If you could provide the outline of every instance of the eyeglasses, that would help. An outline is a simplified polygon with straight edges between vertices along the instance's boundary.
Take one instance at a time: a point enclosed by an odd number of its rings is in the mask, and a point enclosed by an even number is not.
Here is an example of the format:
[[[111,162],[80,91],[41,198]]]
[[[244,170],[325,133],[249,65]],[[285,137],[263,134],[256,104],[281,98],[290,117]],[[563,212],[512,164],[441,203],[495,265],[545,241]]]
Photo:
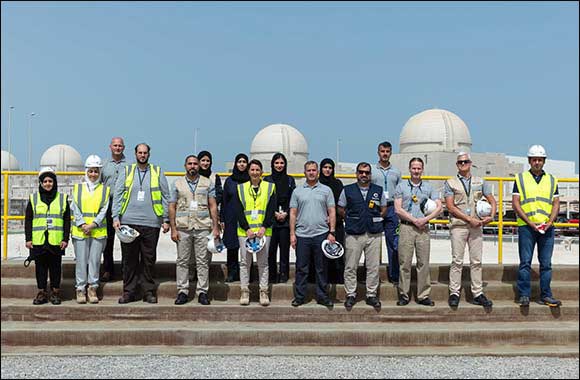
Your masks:
[[[371,173],[371,171],[359,170],[358,169],[358,174],[363,175],[370,175]]]
[[[458,165],[462,165],[471,163],[473,161],[469,160],[458,160],[457,163]]]

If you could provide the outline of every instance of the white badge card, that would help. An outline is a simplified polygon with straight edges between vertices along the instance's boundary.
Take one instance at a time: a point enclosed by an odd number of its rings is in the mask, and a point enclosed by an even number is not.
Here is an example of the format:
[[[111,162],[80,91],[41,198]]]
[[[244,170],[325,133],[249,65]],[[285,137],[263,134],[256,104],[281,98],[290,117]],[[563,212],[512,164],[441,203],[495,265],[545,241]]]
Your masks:
[[[48,218],[46,219],[47,225],[48,228],[52,228],[53,226],[53,220],[52,218]]]
[[[389,196],[389,192],[388,191],[384,191],[385,198],[388,200]]]
[[[190,203],[190,210],[197,210],[198,208],[198,202],[196,200],[192,200]]]
[[[138,191],[137,196],[137,201],[144,201],[145,197],[145,192],[141,190],[142,191]]]
[[[252,220],[257,220],[258,216],[258,210],[252,210],[251,212],[251,216]]]

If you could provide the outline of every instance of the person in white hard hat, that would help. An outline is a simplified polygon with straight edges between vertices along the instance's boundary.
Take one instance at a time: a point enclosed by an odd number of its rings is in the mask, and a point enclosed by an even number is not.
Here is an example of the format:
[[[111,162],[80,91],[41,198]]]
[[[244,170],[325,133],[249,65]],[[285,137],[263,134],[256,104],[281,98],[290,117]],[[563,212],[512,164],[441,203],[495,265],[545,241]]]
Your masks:
[[[76,280],[76,302],[82,304],[87,303],[87,295],[89,303],[98,303],[97,291],[99,286],[99,272],[101,257],[107,241],[107,226],[106,213],[108,208],[110,195],[110,188],[101,183],[101,170],[103,166],[101,158],[96,155],[89,155],[85,162],[85,177],[82,183],[74,185],[71,206],[71,210],[74,217],[74,221],[71,232],[76,260],[75,276]],[[86,291],[88,285],[88,296]]]
[[[434,306],[434,302],[430,297],[431,290],[430,271],[430,246],[429,221],[437,217],[442,211],[441,201],[438,194],[430,183],[421,179],[424,168],[424,164],[422,158],[414,157],[409,162],[410,179],[399,183],[396,188],[394,196],[395,211],[400,218],[399,255],[399,264],[400,268],[397,306],[406,306],[410,300],[411,273],[413,254],[414,252],[416,257],[417,283],[417,303],[426,306]],[[436,208],[429,213],[420,207],[427,198],[436,202]]]
[[[560,205],[557,178],[543,170],[547,156],[545,149],[540,145],[534,145],[529,148],[528,155],[528,161],[530,165],[530,170],[518,174],[515,179],[512,198],[512,206],[517,215],[518,233],[518,244],[520,261],[518,273],[517,288],[519,297],[517,302],[524,307],[529,306],[531,294],[531,265],[534,248],[537,244],[538,258],[540,266],[540,302],[551,307],[557,307],[561,305],[561,301],[553,297],[550,284],[552,275],[551,262],[555,237],[553,224],[558,214]]]
[[[483,227],[493,221],[497,206],[496,201],[491,192],[491,185],[482,178],[471,174],[472,162],[470,154],[466,152],[458,152],[456,163],[458,171],[457,175],[445,181],[444,186],[444,196],[450,219],[450,237],[452,252],[452,260],[449,275],[449,296],[448,303],[450,307],[458,307],[460,300],[462,270],[466,244],[469,245],[470,270],[472,303],[488,308],[492,306],[492,301],[487,298],[483,292],[482,269],[483,241]],[[491,212],[489,216],[481,217],[477,214],[477,204],[484,197],[491,206]]]

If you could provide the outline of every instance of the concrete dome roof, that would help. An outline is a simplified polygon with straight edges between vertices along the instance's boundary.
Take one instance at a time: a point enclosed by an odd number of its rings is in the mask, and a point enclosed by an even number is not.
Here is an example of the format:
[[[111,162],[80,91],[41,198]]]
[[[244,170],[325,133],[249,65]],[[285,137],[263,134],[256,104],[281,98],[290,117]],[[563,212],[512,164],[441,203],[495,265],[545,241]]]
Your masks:
[[[8,170],[12,171],[16,171],[20,170],[19,163],[15,156],[13,154],[9,153],[6,151],[2,150],[1,153],[1,170],[3,171]]]
[[[250,152],[252,156],[256,154],[272,154],[279,152],[284,153],[287,157],[302,154],[308,155],[308,145],[306,140],[302,133],[290,125],[282,124],[273,124],[264,128],[257,133],[252,142]]]
[[[414,115],[407,121],[402,130],[400,136],[400,153],[427,152],[448,152],[471,151],[472,142],[469,130],[464,121],[455,114],[449,111],[441,109],[429,109]]]
[[[49,166],[53,168],[57,171],[84,171],[84,168],[81,156],[74,148],[68,145],[58,144],[47,149],[43,154],[40,160],[40,167]]]

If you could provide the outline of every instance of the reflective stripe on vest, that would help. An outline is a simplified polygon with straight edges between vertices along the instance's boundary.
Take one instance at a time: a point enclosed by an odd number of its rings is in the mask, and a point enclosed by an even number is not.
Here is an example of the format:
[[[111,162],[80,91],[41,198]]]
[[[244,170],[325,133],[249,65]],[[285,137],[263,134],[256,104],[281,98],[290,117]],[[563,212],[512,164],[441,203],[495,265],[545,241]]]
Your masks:
[[[47,205],[41,200],[39,192],[30,195],[30,200],[33,210],[32,233],[32,245],[44,245],[45,241],[45,231],[48,231],[48,241],[50,245],[58,246],[64,238],[64,219],[63,217],[67,200],[65,195],[58,192],[50,205]]]
[[[86,224],[89,224],[93,222],[109,197],[109,187],[99,184],[95,187],[94,192],[83,191],[85,184],[75,184],[73,188],[73,200],[79,209]],[[91,230],[90,237],[97,238],[107,237],[107,232],[106,217],[101,221],[101,225]],[[85,235],[81,227],[73,225],[71,231],[73,237],[82,238],[86,238],[90,236]]]
[[[151,164],[148,164],[148,170],[150,170],[150,186],[151,198],[154,212],[157,216],[161,217],[163,213],[162,196],[159,185],[160,177],[160,168]],[[120,215],[123,215],[127,208],[132,190],[134,176],[137,164],[133,164],[130,167],[125,165],[125,189],[122,198],[122,205]]]
[[[548,222],[552,211],[552,204],[554,195],[558,182],[552,175],[547,173],[542,176],[539,185],[535,180],[532,174],[528,172],[521,173],[516,176],[516,183],[520,196],[520,204],[523,211],[531,222],[536,223]],[[517,220],[518,226],[523,226],[527,224],[519,216]]]
[[[244,210],[244,214],[251,230],[257,232],[262,226],[265,216],[268,203],[275,189],[275,185],[269,182],[261,181],[255,200],[252,194],[254,192],[252,188],[251,182],[246,182],[237,186],[238,194]],[[246,236],[246,231],[244,230],[238,225],[238,236]],[[272,236],[272,227],[266,229],[265,236]],[[256,219],[252,219],[252,210],[255,210]]]

